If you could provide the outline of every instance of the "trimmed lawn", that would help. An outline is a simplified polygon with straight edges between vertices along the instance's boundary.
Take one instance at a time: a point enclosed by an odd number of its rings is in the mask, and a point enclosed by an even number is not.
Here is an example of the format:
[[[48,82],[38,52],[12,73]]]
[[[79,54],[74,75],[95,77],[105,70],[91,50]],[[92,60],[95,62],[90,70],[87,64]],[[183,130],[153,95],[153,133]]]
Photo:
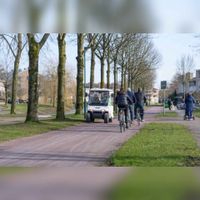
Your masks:
[[[192,135],[187,128],[181,125],[174,124],[158,123],[152,123],[147,125],[139,131],[139,133],[134,136],[130,139],[113,155],[109,161],[109,164],[113,166],[140,166],[145,167],[149,166],[153,167],[160,166],[164,167],[185,166],[200,166],[200,150],[197,145],[196,141],[193,139]]]
[[[199,118],[200,118],[200,109],[198,109],[194,111],[194,115]]]
[[[81,115],[67,115],[66,118],[66,120],[61,122],[60,121],[52,120],[47,120],[41,121],[37,123],[32,123],[34,122],[29,123],[25,123],[9,125],[1,125],[0,128],[0,142],[6,141],[22,137],[25,137],[43,133],[54,130],[58,130],[66,127],[76,125],[83,122],[83,116]]]
[[[24,117],[26,116],[27,108],[27,104],[17,104],[16,107],[16,115],[10,115],[10,109],[11,105],[9,103],[7,107],[4,106],[6,105],[1,105],[2,113],[0,111],[0,117]],[[51,106],[52,105],[39,105],[38,112],[40,114],[55,114],[56,110],[56,108]]]
[[[113,188],[108,192],[107,199],[112,200],[172,200],[183,200],[196,199],[194,200],[200,199],[199,181],[195,173],[199,173],[199,171],[193,171],[192,168],[150,168],[135,168],[126,175],[120,182],[115,184]]]
[[[178,117],[178,116],[177,112],[173,111],[169,111],[165,112],[165,115],[162,114],[164,113],[158,113],[160,114],[156,115],[157,118],[168,117],[166,118],[174,117]]]

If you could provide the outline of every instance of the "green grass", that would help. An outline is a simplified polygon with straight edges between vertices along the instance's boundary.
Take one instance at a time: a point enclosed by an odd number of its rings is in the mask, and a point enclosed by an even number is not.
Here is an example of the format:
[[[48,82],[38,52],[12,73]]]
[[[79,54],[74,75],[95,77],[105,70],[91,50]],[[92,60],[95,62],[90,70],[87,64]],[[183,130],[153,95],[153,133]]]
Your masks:
[[[83,116],[81,115],[67,115],[66,118],[66,120],[61,122],[60,121],[52,120],[47,120],[41,121],[37,123],[32,122],[30,123],[25,123],[9,125],[1,125],[0,128],[0,142],[6,141],[18,138],[30,136],[43,133],[54,130],[58,130],[66,127],[75,125],[80,123],[83,122]]]
[[[10,115],[10,109],[11,105],[9,103],[7,107],[5,105],[1,105],[2,112],[0,112],[0,117],[24,117],[26,115],[27,109],[27,104],[17,104],[16,107],[16,115]],[[51,114],[56,112],[56,108],[50,105],[39,105],[38,109],[38,113],[41,114]]]
[[[172,167],[173,166],[200,166],[200,150],[197,145],[196,141],[193,139],[192,135],[187,128],[181,125],[174,124],[158,123],[147,124],[140,132],[127,141],[111,158],[108,163],[113,166],[140,166],[144,167],[149,166],[153,167],[160,166]]]
[[[107,199],[112,200],[172,200],[183,200],[196,199],[200,199],[199,186],[199,181],[194,171],[190,168],[150,168],[135,168],[131,171],[119,182],[115,184],[111,190],[107,193]]]
[[[159,114],[155,116],[158,118],[164,117],[168,118],[173,117],[171,118],[178,117],[178,114],[174,111],[168,111],[164,113],[166,114],[164,116],[163,113],[159,113]]]
[[[198,109],[194,111],[194,115],[199,118],[200,118],[200,109]]]

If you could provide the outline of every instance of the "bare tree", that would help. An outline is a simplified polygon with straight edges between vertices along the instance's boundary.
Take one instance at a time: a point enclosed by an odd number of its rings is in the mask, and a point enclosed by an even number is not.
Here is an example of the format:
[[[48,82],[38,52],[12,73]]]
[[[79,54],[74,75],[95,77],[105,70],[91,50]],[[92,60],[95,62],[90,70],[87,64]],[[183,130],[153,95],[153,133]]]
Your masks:
[[[188,83],[190,79],[190,74],[191,72],[194,68],[194,60],[192,56],[188,55],[184,55],[180,58],[181,59],[177,61],[177,72],[181,81],[183,88],[183,95],[185,99],[186,90],[186,86]]]
[[[66,56],[66,44],[65,40],[66,34],[61,34],[61,32],[58,36],[57,41],[58,39],[59,57],[58,74],[58,84],[57,101],[57,110],[56,119],[59,120],[64,120],[65,118],[65,83],[65,74]]]
[[[29,95],[28,102],[28,107],[26,119],[26,122],[32,121],[37,122],[38,120],[38,100],[39,96],[38,85],[38,70],[39,66],[38,65],[39,59],[39,55],[40,51],[44,45],[48,38],[50,34],[47,33],[43,35],[41,40],[38,42],[36,38],[36,36],[37,35],[30,33],[27,34],[28,39],[29,51],[29,92],[28,97]]]
[[[101,78],[100,87],[103,88],[105,87],[105,66],[106,52],[109,46],[109,44],[111,40],[112,36],[112,34],[108,34],[104,33],[98,36],[101,38],[97,49],[96,50],[96,55],[99,59],[101,64]]]
[[[84,52],[84,35],[83,33],[79,33],[78,35],[77,33],[77,59],[77,84],[76,101],[76,114],[82,114],[83,112],[83,106],[84,90],[84,86],[83,81],[84,75],[83,70],[84,72],[84,56],[83,58]]]
[[[20,33],[16,34],[2,34],[0,35],[6,43],[8,47],[14,58],[14,67],[12,81],[12,100],[10,114],[16,114],[15,108],[16,106],[16,97],[17,93],[18,77],[18,73],[22,52],[26,44],[26,41],[23,42],[22,34]]]
[[[0,67],[0,79],[2,82],[4,86],[5,90],[5,106],[7,106],[8,101],[8,97],[11,90],[12,78],[12,71],[10,67],[10,63],[8,58],[7,58],[3,61],[5,62],[1,64]]]
[[[94,34],[90,33],[86,35],[88,36],[86,37],[88,42],[88,48],[92,49],[91,50],[91,61],[90,76],[90,88],[93,88],[94,86],[94,80],[95,64],[95,52],[98,47],[99,43],[100,43],[101,39],[99,36],[98,38],[99,34],[93,33]]]

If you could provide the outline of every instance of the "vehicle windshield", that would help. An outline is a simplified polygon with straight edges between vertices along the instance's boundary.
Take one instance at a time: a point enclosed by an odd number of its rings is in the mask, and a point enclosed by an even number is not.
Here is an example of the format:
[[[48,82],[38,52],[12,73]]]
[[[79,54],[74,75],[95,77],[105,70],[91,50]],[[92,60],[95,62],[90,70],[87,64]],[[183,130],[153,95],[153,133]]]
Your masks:
[[[89,105],[92,106],[108,106],[109,98],[109,92],[107,91],[91,91],[89,97]]]

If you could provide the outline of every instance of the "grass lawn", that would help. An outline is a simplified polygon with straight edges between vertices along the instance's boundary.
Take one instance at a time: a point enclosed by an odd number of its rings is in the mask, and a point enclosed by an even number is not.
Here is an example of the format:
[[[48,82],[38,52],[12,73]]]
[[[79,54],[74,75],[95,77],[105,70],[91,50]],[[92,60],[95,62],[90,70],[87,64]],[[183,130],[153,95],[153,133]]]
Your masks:
[[[162,114],[164,113],[158,113],[160,114],[156,115],[157,118],[166,117],[168,118],[173,117],[178,117],[178,114],[174,111],[169,111],[165,112],[165,115]]]
[[[126,175],[120,182],[116,183],[112,189],[108,192],[107,199],[112,200],[171,200],[183,200],[196,199],[194,200],[200,199],[199,186],[199,181],[194,171],[190,168],[150,168],[135,168]]]
[[[198,109],[194,111],[194,115],[199,118],[200,118],[200,109]]]
[[[38,123],[25,123],[9,125],[1,125],[0,128],[0,142],[7,141],[13,139],[39,134],[53,130],[57,130],[62,128],[75,125],[80,123],[83,122],[83,116],[81,115],[67,115],[66,118],[66,120],[61,122],[54,120],[47,120],[41,121]]]
[[[10,115],[10,109],[11,105],[9,103],[7,107],[4,106],[6,105],[1,105],[2,112],[1,110],[0,115],[0,117],[22,117],[26,116],[27,108],[27,104],[17,104],[16,107],[16,115]],[[51,114],[56,112],[56,108],[51,106],[52,105],[39,105],[38,112],[40,114]]]
[[[128,141],[113,155],[109,161],[109,164],[113,166],[140,166],[145,167],[149,166],[153,167],[162,166],[170,167],[177,166],[200,166],[200,150],[197,145],[196,141],[193,139],[192,135],[187,128],[181,125],[174,124],[158,123],[151,123],[142,128],[139,133],[134,136]]]

